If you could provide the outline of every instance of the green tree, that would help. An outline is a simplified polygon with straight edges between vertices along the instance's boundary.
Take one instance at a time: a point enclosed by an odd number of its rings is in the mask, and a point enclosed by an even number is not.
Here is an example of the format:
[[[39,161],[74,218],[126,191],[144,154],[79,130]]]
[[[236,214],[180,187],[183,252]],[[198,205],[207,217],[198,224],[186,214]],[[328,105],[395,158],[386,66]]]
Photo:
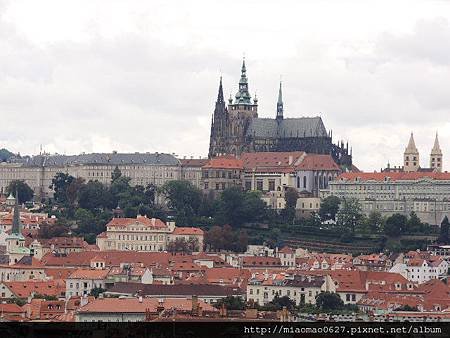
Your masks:
[[[169,208],[175,213],[176,222],[180,225],[192,225],[194,222],[194,217],[198,215],[202,196],[200,190],[192,185],[189,181],[174,180],[167,182],[162,186],[161,191],[165,197]]]
[[[1,150],[0,148],[0,162],[5,162],[9,160],[10,158],[14,156],[14,154],[6,149],[2,148]]]
[[[56,237],[68,237],[69,235],[70,228],[64,224],[60,223],[60,219],[56,224],[54,224],[42,223],[39,228],[38,233],[38,237],[48,239]]]
[[[243,192],[239,187],[230,187],[232,188],[225,189],[220,196],[217,206],[217,211],[215,215],[215,219],[218,224],[229,224],[235,227],[240,227],[242,224],[252,222],[259,222],[264,220],[266,216],[267,206],[261,198],[261,192],[257,191],[253,191]]]
[[[329,196],[322,200],[320,207],[319,214],[322,221],[331,220],[335,220],[338,212],[341,201],[338,196]]]
[[[279,297],[278,293],[277,293],[271,302],[267,303],[263,308],[269,310],[274,311],[283,309],[285,307],[289,310],[293,310],[295,307],[295,302],[287,296],[285,296]]]
[[[397,237],[401,235],[401,234],[405,232],[407,224],[407,217],[404,215],[396,213],[387,218],[385,224],[384,229],[384,233],[388,236],[393,237]]]
[[[189,249],[189,246],[187,242],[184,238],[177,238],[174,240],[169,242],[167,247],[167,251],[173,253],[178,252],[189,253],[193,252]]]
[[[376,233],[380,232],[383,227],[384,223],[384,219],[380,212],[378,211],[372,211],[366,220],[366,224],[372,233]]]
[[[74,181],[75,181],[75,177],[72,176],[67,173],[59,172],[53,177],[51,185],[48,187],[54,191],[54,193],[53,197],[57,203],[64,204],[68,203],[68,198],[67,193],[69,185]]]
[[[33,199],[34,193],[34,192],[26,182],[22,180],[14,180],[12,181],[11,181],[6,189],[6,194],[11,194],[11,192],[14,197],[16,196],[16,190],[18,193],[18,204],[22,204]]]
[[[113,183],[119,178],[122,176],[122,172],[121,171],[118,167],[117,165],[111,175],[111,183]]]
[[[440,230],[440,234],[438,240],[439,243],[444,244],[448,244],[449,242],[449,232],[450,224],[447,216],[445,216],[441,223]]]
[[[352,234],[355,234],[355,229],[357,225],[361,224],[364,219],[364,216],[362,212],[362,207],[358,200],[354,198],[343,198],[340,208],[336,216],[337,218],[337,223],[342,226],[351,229]]]
[[[219,308],[221,308],[223,304],[227,310],[244,310],[246,307],[245,301],[241,297],[237,296],[227,296],[227,297],[219,299],[214,305],[214,307]]]
[[[84,185],[85,184],[85,180],[83,178],[79,177],[75,179],[68,185],[68,186],[66,190],[66,196],[69,206],[74,206],[77,204],[79,196],[80,191]]]
[[[205,237],[204,239],[205,245],[211,249],[212,250],[220,250],[224,248],[225,244],[223,238],[223,234],[222,227],[218,226],[213,226],[210,230],[205,233]]]
[[[106,292],[107,290],[103,288],[99,287],[98,287],[91,289],[90,295],[96,297],[94,298],[98,298],[100,294]]]
[[[48,295],[42,294],[36,293],[38,294],[34,294],[33,298],[36,299],[43,299],[49,301],[54,301],[58,300],[58,297],[57,297],[53,295]]]
[[[406,225],[406,230],[413,233],[416,232],[421,232],[422,228],[423,228],[423,224],[417,215],[414,211],[412,211]]]
[[[294,208],[295,210],[297,203],[297,199],[298,201],[299,195],[297,189],[290,187],[288,187],[285,192],[285,197],[286,207],[289,208]]]
[[[344,303],[338,294],[329,292],[320,292],[316,297],[316,306],[322,311],[329,311],[342,310],[344,307]]]
[[[101,183],[97,181],[89,181],[88,183],[82,186],[79,192],[79,203],[78,203],[81,208],[93,211],[93,210],[108,207],[106,208],[111,208],[111,199],[112,197],[108,189]]]

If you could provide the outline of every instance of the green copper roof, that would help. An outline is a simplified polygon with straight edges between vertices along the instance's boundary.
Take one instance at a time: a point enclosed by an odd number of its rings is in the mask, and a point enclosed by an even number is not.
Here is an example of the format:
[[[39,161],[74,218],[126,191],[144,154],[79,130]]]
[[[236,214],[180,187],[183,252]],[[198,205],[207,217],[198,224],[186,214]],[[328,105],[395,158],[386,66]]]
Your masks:
[[[244,58],[241,70],[241,77],[239,83],[239,89],[235,96],[235,99],[234,104],[252,104],[251,101],[251,97],[249,93],[248,86],[248,80],[246,75],[246,71],[245,60]]]

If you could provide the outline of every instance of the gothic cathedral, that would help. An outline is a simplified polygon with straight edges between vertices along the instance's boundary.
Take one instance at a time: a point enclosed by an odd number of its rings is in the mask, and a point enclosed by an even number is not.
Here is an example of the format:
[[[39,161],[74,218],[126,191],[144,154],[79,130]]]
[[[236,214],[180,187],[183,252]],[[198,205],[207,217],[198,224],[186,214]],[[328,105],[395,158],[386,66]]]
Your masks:
[[[335,161],[342,166],[350,168],[352,164],[352,155],[348,148],[348,143],[345,147],[343,142],[337,145],[332,143],[332,133],[327,131],[320,117],[284,118],[281,82],[279,89],[275,119],[265,118],[258,118],[258,101],[256,97],[252,100],[249,92],[246,65],[244,60],[242,65],[238,91],[234,99],[230,96],[227,107],[224,99],[222,83],[222,78],[220,78],[218,95],[212,119],[211,126],[209,157],[230,154],[238,156],[243,152],[260,152],[273,151],[277,152],[298,151],[304,151],[308,153],[323,154],[331,154]]]

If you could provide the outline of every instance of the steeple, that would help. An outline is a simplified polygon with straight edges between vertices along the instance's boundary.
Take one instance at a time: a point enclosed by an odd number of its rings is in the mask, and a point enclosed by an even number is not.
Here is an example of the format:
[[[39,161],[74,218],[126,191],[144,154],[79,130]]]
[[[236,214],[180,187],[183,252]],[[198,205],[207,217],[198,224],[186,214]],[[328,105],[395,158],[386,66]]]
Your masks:
[[[13,221],[11,234],[21,234],[20,214],[19,208],[18,197],[18,191],[16,188],[15,201],[15,202],[13,214]]]
[[[403,168],[405,172],[413,172],[418,171],[420,166],[420,162],[419,153],[414,140],[413,133],[411,133],[409,141],[404,153],[404,168]]]
[[[432,149],[431,154],[442,155],[442,152],[440,146],[438,137],[438,133],[436,131],[436,134],[433,148]]]
[[[224,103],[223,87],[222,84],[222,76],[220,76],[219,88],[218,92],[217,103]]]
[[[436,134],[433,148],[432,149],[430,155],[430,168],[432,168],[439,172],[442,172],[443,157],[439,142],[438,135],[437,131]]]
[[[282,91],[282,85],[281,81],[280,81],[278,97],[277,106],[277,112],[276,119],[278,120],[282,120],[283,118],[283,108]]]
[[[405,148],[405,153],[417,153],[418,151],[415,144],[413,133],[411,132],[410,138],[406,150]]]
[[[251,104],[251,97],[249,93],[248,86],[248,81],[247,77],[246,72],[245,58],[244,57],[241,69],[241,76],[239,82],[239,89],[235,96],[235,104]]]

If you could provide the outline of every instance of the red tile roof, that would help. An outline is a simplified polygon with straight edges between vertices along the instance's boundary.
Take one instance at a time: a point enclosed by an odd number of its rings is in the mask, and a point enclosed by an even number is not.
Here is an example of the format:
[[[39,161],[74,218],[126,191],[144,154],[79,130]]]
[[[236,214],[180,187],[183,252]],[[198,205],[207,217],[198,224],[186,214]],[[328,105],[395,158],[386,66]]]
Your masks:
[[[203,167],[208,161],[208,159],[182,159],[180,160],[182,167]]]
[[[297,169],[302,170],[315,170],[336,171],[340,171],[340,168],[333,159],[331,155],[311,154],[307,154],[305,158],[297,167]]]
[[[138,298],[100,298],[82,307],[77,311],[80,313],[144,313],[148,311],[155,313],[160,305],[167,309],[176,309],[179,311],[192,311],[192,299],[172,298],[165,298],[160,304],[160,299],[154,298],[144,298],[140,302]],[[203,312],[204,311],[211,312],[216,312],[220,311],[210,305],[200,300],[197,301]]]
[[[202,229],[193,227],[176,227],[172,234],[175,235],[203,235],[204,233],[204,231]]]
[[[9,303],[5,304],[1,303],[0,306],[0,313],[5,314],[21,314],[25,312],[25,310],[21,308],[21,307],[14,303]]]
[[[51,296],[58,296],[64,295],[66,288],[64,280],[60,279],[55,279],[57,280],[39,281],[11,282],[3,282],[18,298],[25,298],[29,297],[32,293]]]
[[[46,254],[40,261],[46,266],[63,267],[61,266],[70,267],[85,267],[90,266],[91,259],[97,256],[105,260],[107,266],[118,266],[122,263],[141,263],[145,266],[153,266],[158,263],[167,266],[170,260],[181,259],[192,261],[188,256],[172,256],[171,254],[163,252],[147,252],[125,251],[83,251],[85,252],[70,253],[66,256],[57,256],[50,253]]]
[[[45,268],[44,271],[47,277],[49,277],[55,279],[66,279],[70,274],[76,270],[76,268]]]
[[[252,256],[244,256],[243,259],[243,266],[252,267],[265,267],[263,268],[269,267],[280,266],[281,262],[280,258],[276,257],[272,257]]]
[[[140,216],[140,215],[135,218],[114,218],[105,226],[110,227],[125,227],[137,224],[143,225],[154,228],[166,228],[167,226],[164,222],[159,219],[154,218],[150,219],[145,216]]]
[[[69,279],[105,279],[109,273],[109,269],[102,270],[86,269],[78,269],[68,276]]]
[[[248,170],[265,171],[263,172],[271,171],[293,171],[296,165],[300,163],[306,154],[300,151],[295,152],[265,152],[245,153],[241,154],[241,158],[245,169]]]
[[[220,157],[216,157],[209,160],[202,168],[209,169],[243,169],[243,161],[232,156],[222,156]]]
[[[386,179],[390,179],[391,181],[412,180],[417,180],[427,178],[435,180],[450,180],[450,173],[446,172],[441,173],[437,172],[395,172],[387,173],[383,172],[365,173],[363,172],[355,173],[344,173],[340,175],[337,179],[350,180],[354,180],[358,178],[363,181],[373,180],[376,181],[383,181]]]

